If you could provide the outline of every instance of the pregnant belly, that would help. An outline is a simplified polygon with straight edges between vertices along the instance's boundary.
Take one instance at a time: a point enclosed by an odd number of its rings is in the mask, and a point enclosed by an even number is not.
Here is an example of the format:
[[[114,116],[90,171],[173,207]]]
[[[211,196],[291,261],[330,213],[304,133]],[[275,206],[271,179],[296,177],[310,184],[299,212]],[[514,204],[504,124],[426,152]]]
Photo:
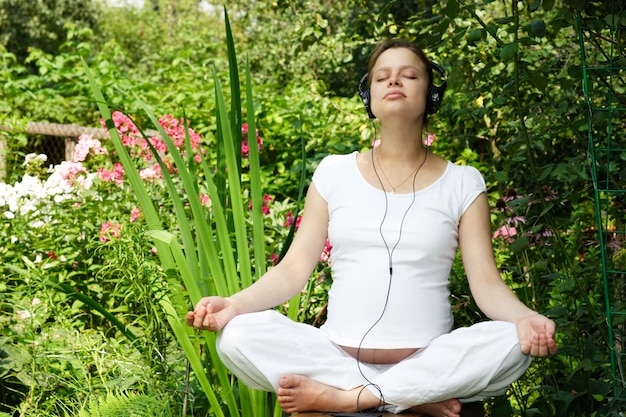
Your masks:
[[[359,349],[353,347],[341,346],[343,350],[355,358],[362,362],[376,364],[392,364],[397,363],[408,357],[418,351],[420,349],[418,348],[388,349],[365,349],[363,348]]]

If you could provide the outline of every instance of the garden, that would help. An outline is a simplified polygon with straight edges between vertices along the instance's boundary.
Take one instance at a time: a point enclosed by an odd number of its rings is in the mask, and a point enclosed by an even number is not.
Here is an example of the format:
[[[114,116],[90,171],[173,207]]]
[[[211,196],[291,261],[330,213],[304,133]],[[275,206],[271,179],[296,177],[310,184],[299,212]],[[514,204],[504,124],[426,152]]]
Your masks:
[[[530,369],[501,396],[484,401],[485,416],[623,416],[626,409],[625,345],[626,259],[625,237],[626,141],[626,7],[617,1],[565,0],[395,0],[230,2],[151,0],[139,5],[113,5],[95,0],[0,0],[0,339],[0,416],[283,416],[274,396],[239,384],[216,356],[214,333],[197,331],[184,324],[184,316],[203,295],[228,295],[250,285],[282,258],[298,228],[305,192],[315,167],[325,155],[368,149],[376,136],[376,122],[370,122],[356,91],[374,42],[394,36],[417,42],[447,71],[447,88],[441,110],[429,122],[427,139],[432,152],[456,163],[477,167],[487,181],[496,258],[502,277],[524,303],[557,322],[558,356],[534,359]],[[332,281],[329,241],[307,286],[279,310],[294,320],[320,325],[325,319],[326,293]],[[457,326],[486,320],[472,299],[459,256],[450,275],[451,302]],[[78,126],[92,129],[72,138],[32,133],[33,122]],[[612,68],[586,73],[586,59],[594,66],[611,60]],[[607,137],[610,143],[594,146],[593,139]],[[590,112],[595,106],[610,111]]]

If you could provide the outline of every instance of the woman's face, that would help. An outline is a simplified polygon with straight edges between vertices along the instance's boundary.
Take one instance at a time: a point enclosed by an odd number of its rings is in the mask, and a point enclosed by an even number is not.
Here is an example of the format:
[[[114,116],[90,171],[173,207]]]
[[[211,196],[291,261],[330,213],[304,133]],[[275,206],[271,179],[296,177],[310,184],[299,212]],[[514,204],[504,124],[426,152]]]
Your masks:
[[[378,58],[370,74],[370,90],[372,111],[378,119],[383,120],[389,117],[397,116],[414,119],[422,119],[424,115],[426,106],[426,97],[429,81],[425,63],[408,48],[393,48],[385,51]]]

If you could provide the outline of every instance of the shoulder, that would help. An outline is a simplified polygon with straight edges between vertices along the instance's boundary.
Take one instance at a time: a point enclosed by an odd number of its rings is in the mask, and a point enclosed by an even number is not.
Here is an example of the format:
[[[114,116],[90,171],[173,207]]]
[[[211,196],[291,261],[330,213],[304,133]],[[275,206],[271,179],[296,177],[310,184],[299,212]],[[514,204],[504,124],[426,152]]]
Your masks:
[[[336,183],[337,178],[346,178],[350,173],[354,166],[357,152],[349,154],[341,154],[329,155],[323,158],[317,166],[313,175],[312,180],[320,195],[326,200],[331,196],[334,187]]]
[[[472,184],[481,188],[485,187],[485,181],[483,176],[478,169],[472,166],[468,165],[461,165],[453,163],[448,161],[447,171],[449,175],[453,181],[458,182],[463,185],[468,185]]]
[[[353,161],[356,157],[357,151],[347,154],[334,154],[328,155],[323,158],[318,166],[324,166],[326,167],[343,165],[349,163],[349,161]]]
[[[323,158],[318,165],[315,170],[314,177],[330,172],[334,172],[339,169],[350,166],[353,160],[354,161],[356,157],[356,153],[344,154],[337,154],[329,155]]]

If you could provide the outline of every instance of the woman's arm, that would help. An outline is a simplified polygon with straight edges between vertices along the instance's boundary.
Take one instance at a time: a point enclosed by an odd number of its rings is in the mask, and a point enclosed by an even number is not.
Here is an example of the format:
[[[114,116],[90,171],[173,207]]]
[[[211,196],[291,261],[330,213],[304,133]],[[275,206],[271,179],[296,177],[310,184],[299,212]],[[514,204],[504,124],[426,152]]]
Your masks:
[[[308,190],[302,218],[296,235],[284,258],[250,287],[239,292],[227,299],[236,306],[239,314],[249,312],[259,311],[274,307],[283,303],[301,291],[308,281],[315,267],[319,260],[326,243],[328,224],[328,214],[327,203],[320,195],[312,183]]]
[[[280,305],[294,296],[305,286],[319,259],[327,240],[328,217],[327,204],[312,184],[309,188],[300,225],[293,241],[285,256],[278,265],[268,271],[256,282],[251,286],[227,298],[217,297],[205,297],[200,300],[193,311],[189,312],[186,317],[186,323],[199,329],[215,331],[222,329],[233,317],[240,314],[264,310]]]
[[[488,202],[486,195],[482,192],[462,216],[459,227],[459,242],[463,263],[473,297],[481,311],[491,319],[515,323],[523,352],[527,354],[543,356],[555,354],[558,349],[554,341],[555,323],[524,305],[503,281],[495,262],[491,240],[491,226]]]

